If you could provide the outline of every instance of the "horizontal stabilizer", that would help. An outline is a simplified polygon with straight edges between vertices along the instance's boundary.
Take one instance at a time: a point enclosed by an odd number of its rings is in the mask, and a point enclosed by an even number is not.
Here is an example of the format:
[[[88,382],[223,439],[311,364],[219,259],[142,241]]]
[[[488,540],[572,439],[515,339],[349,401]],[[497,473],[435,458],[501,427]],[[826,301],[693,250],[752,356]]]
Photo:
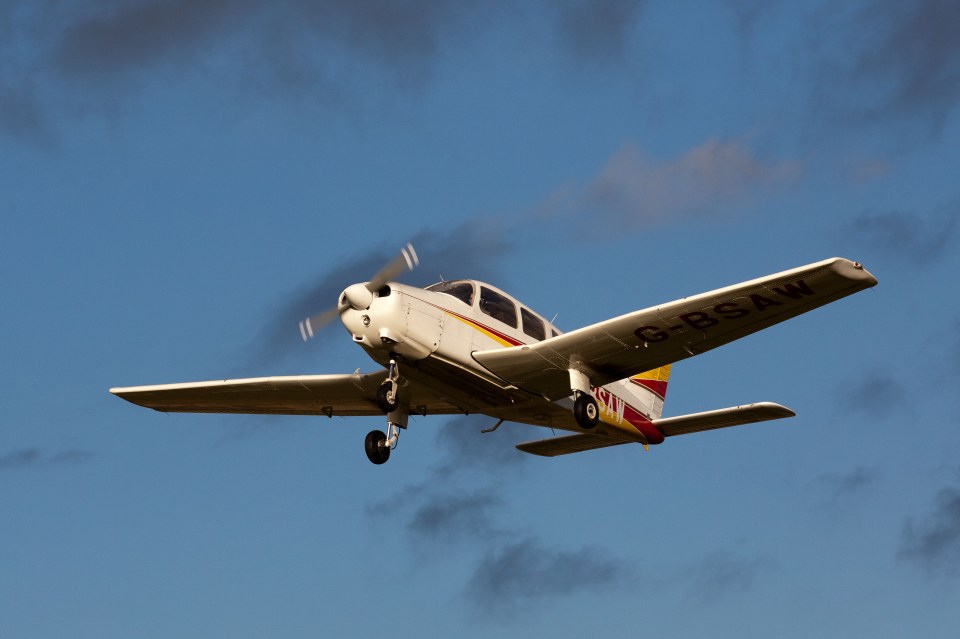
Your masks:
[[[520,451],[542,456],[551,457],[635,442],[627,440],[591,434],[577,434],[575,435],[556,437],[518,444],[516,448]]]
[[[795,416],[793,411],[781,405],[770,402],[762,402],[752,404],[721,409],[686,415],[654,420],[652,424],[667,437],[716,429]]]

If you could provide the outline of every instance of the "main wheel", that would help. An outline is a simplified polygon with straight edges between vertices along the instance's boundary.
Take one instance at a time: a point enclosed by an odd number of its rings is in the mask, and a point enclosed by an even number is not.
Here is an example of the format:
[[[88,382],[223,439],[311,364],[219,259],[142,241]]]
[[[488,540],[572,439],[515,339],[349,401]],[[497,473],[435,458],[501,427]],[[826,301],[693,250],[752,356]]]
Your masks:
[[[385,444],[387,438],[384,432],[378,430],[374,430],[367,434],[365,441],[365,451],[368,458],[373,464],[379,465],[384,463],[389,459],[391,448]]]
[[[599,409],[596,401],[590,394],[584,393],[578,393],[574,405],[574,415],[577,422],[580,427],[587,430],[592,429],[597,425],[599,418]]]
[[[395,410],[398,406],[398,399],[395,390],[395,385],[389,382],[387,382],[380,385],[377,391],[376,401],[381,410],[385,413],[389,413]]]

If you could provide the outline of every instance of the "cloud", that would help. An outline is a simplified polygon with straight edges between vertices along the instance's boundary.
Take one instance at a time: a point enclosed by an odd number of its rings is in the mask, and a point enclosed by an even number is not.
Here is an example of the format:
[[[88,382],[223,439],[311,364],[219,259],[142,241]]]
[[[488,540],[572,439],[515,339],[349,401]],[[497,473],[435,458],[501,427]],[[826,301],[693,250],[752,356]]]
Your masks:
[[[719,550],[709,554],[681,570],[680,577],[685,584],[688,595],[704,603],[711,603],[722,599],[736,592],[748,592],[752,587],[758,575],[764,568],[769,567],[770,562],[760,559],[751,559],[738,556],[728,551]]]
[[[433,542],[457,543],[467,539],[478,539],[489,540],[506,534],[495,521],[495,511],[502,506],[503,500],[495,490],[482,488],[466,493],[459,491],[434,495],[427,498],[414,509],[407,523],[407,530],[418,543],[425,538]]]
[[[673,160],[656,161],[648,157],[635,144],[627,144],[617,151],[582,190],[552,196],[553,200],[539,208],[542,215],[577,215],[595,222],[606,228],[633,228],[671,221],[678,218],[694,217],[727,213],[736,208],[747,208],[750,204],[797,178],[801,172],[799,163],[788,161],[762,161],[743,141],[710,139]]]
[[[609,557],[603,549],[585,547],[574,551],[551,548],[535,537],[530,537],[520,541],[493,548],[486,553],[477,566],[465,587],[464,594],[479,615],[489,619],[499,616],[508,618],[531,605],[558,597],[606,590],[619,586],[628,581],[630,573],[626,563]]]
[[[887,255],[918,266],[926,266],[940,259],[955,245],[954,238],[960,216],[960,205],[954,204],[944,208],[937,214],[922,216],[915,213],[893,212],[881,214],[864,214],[854,219],[847,228],[847,236],[859,236],[877,250],[882,251]]]
[[[843,505],[847,505],[850,501],[861,497],[873,488],[878,483],[881,473],[879,469],[862,466],[858,466],[848,471],[821,474],[815,479],[815,483],[824,497],[824,505],[831,510]]]
[[[841,396],[841,402],[847,409],[864,413],[876,417],[881,417],[902,408],[902,399],[905,395],[904,382],[883,371],[864,372],[860,378],[845,386]]]
[[[40,467],[67,465],[71,465],[85,462],[93,458],[93,453],[77,449],[68,449],[52,453],[45,452],[37,448],[26,448],[13,451],[0,455],[0,472]]]
[[[506,433],[537,431],[539,435],[542,429],[515,424],[504,424],[493,433],[480,433],[481,429],[492,427],[495,423],[492,418],[480,415],[458,417],[448,420],[437,433],[437,442],[442,455],[440,464],[434,467],[434,473],[440,478],[446,479],[455,474],[460,474],[473,469],[487,469],[496,468],[500,472],[509,469],[518,469],[529,461],[530,456],[514,449],[514,442],[519,438],[515,436],[508,437]]]
[[[875,0],[864,5],[851,26],[859,37],[849,41],[862,43],[852,58],[849,70],[850,90],[862,94],[868,101],[859,105],[864,113],[879,118],[895,115],[921,116],[928,118],[938,127],[960,99],[960,41],[956,36],[956,28],[960,21],[960,4],[947,0],[922,0],[906,3],[889,0]]]
[[[561,34],[568,46],[571,54],[578,59],[609,59],[621,56],[626,42],[627,34],[645,3],[643,0],[596,0],[592,2],[577,2],[557,3],[558,18]]]
[[[529,7],[518,0],[502,0],[494,4],[451,0],[396,2],[389,0],[273,0],[97,0],[89,2],[11,0],[0,11],[0,51],[0,131],[27,139],[58,128],[56,123],[65,116],[112,114],[142,87],[161,81],[200,77],[208,88],[219,90],[234,103],[237,96],[315,104],[356,110],[353,87],[383,88],[387,92],[422,90],[430,81],[439,62],[452,51],[469,46],[470,38],[483,37],[499,25],[502,7]],[[563,3],[542,2],[535,5],[536,19],[510,22],[512,29],[529,29],[546,24],[558,34],[561,49],[602,62],[622,47],[625,32],[640,3],[623,0],[606,0],[598,5],[582,0]]]
[[[931,511],[920,519],[910,519],[904,524],[899,552],[899,558],[918,563],[930,574],[938,574],[954,577],[960,572],[960,487],[946,487],[938,493]]]

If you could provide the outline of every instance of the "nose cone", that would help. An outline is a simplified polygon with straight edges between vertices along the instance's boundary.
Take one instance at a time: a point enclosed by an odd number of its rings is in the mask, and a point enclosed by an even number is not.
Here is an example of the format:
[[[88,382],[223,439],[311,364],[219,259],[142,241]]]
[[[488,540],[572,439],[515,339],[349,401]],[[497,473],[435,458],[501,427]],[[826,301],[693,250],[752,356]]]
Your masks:
[[[369,309],[374,298],[373,292],[369,290],[366,284],[358,283],[346,288],[342,294],[342,298],[349,306],[355,310],[365,310]]]

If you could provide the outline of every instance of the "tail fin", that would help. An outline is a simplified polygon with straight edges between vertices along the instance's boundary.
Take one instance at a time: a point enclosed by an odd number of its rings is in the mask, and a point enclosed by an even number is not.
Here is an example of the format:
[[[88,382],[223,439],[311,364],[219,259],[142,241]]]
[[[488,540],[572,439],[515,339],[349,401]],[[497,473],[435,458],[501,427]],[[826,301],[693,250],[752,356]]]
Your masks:
[[[651,419],[657,419],[661,417],[670,374],[671,364],[660,367],[631,377],[630,381],[643,397],[644,408],[648,410]]]

